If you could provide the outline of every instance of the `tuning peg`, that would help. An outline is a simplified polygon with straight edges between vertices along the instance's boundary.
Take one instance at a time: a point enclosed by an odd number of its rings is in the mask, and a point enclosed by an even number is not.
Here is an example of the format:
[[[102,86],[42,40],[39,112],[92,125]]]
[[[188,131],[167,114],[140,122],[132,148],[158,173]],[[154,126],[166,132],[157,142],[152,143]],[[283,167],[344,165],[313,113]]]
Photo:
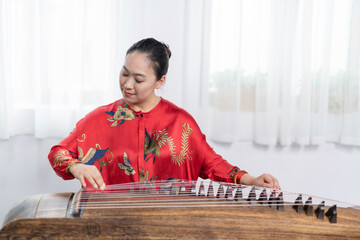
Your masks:
[[[205,196],[205,190],[203,181],[201,181],[198,193],[198,196]]]
[[[283,192],[280,192],[277,198],[277,209],[280,211],[284,211],[284,203],[283,196]]]
[[[336,223],[337,221],[337,209],[336,205],[333,205],[333,206],[329,208],[325,215],[329,218],[331,224],[332,223]]]
[[[211,181],[208,187],[206,196],[209,197],[214,197],[214,193],[213,184]]]
[[[252,188],[249,193],[247,201],[251,202],[249,203],[252,204],[256,204],[256,196],[255,187],[252,187]]]
[[[216,198],[224,198],[224,194],[225,196],[224,192],[223,185],[220,183],[216,196]]]
[[[324,213],[325,203],[323,200],[318,206],[316,210],[315,211],[316,216],[317,214],[317,218],[323,220],[324,218]]]
[[[259,203],[264,205],[265,206],[269,205],[268,204],[267,193],[265,187],[261,193],[260,193],[258,201]]]
[[[232,187],[230,184],[227,188],[225,195],[225,198],[228,200],[234,200],[232,196]]]
[[[312,201],[312,197],[309,197],[307,201],[306,201],[304,206],[304,210],[307,216],[313,216],[313,208]]]
[[[234,200],[239,201],[244,201],[243,195],[242,192],[242,187],[240,186],[238,186],[235,191],[235,193]]]
[[[277,203],[276,190],[273,190],[269,198],[269,206],[272,208],[277,208]]]
[[[296,199],[294,204],[293,207],[296,211],[298,213],[302,213],[304,212],[303,209],[302,194],[300,194],[297,199]]]

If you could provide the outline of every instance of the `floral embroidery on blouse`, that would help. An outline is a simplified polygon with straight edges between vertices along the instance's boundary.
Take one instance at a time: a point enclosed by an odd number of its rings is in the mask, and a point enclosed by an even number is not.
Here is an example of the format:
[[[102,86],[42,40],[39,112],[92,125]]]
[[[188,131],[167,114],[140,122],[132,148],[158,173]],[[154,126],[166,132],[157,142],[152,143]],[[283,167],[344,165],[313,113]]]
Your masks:
[[[166,143],[169,139],[169,138],[166,128],[161,131],[156,131],[151,132],[151,137],[145,128],[145,135],[144,154],[144,159],[146,162],[153,157],[153,163],[155,163],[155,156],[160,157],[160,150]],[[150,157],[146,156],[150,155]]]
[[[124,170],[125,174],[130,176],[131,175],[137,174],[136,173],[136,172],[131,165],[127,155],[124,151],[123,160],[124,158],[124,163],[118,163],[119,168]]]
[[[81,135],[82,139],[77,139],[78,142],[84,142],[86,138],[86,136],[87,135],[83,134]]]
[[[142,182],[147,182],[149,178],[149,170],[144,170],[142,167],[139,174],[139,181]]]
[[[157,180],[157,179],[159,176],[160,175],[154,176],[153,175],[150,179],[149,176],[149,171],[148,169],[144,170],[142,167],[139,174],[139,181],[142,182],[149,182],[151,183],[153,181]],[[154,186],[154,190],[156,187],[157,186]],[[156,185],[155,181],[154,184]]]
[[[172,141],[169,141],[169,145],[171,154],[172,160],[173,163],[179,166],[186,161],[184,160],[187,159],[192,160],[192,159],[189,155],[193,153],[191,152],[189,152],[189,137],[192,133],[193,130],[190,127],[188,123],[183,123],[185,124],[181,125],[183,128],[182,135],[182,139],[181,144],[182,142],[180,154],[179,155],[175,154],[175,146],[174,146]]]
[[[118,106],[116,112],[110,111],[106,111],[106,113],[113,117],[106,119],[111,122],[112,122],[111,126],[114,127],[122,124],[127,120],[132,120],[134,119],[136,115],[134,115],[133,111],[128,108],[124,107]]]
[[[77,153],[73,152],[69,152],[73,155],[73,158],[78,160],[79,162],[77,163],[80,163],[88,165],[93,165],[97,162],[99,163],[100,167],[100,172],[102,171],[105,166],[112,162],[114,158],[114,154],[109,150],[109,148],[104,149],[103,150],[99,144],[95,144],[95,148],[89,148],[84,157],[84,153],[83,148],[79,146],[77,148]],[[82,139],[77,139],[77,141],[83,143],[86,139],[86,135],[84,132],[81,136]],[[111,155],[111,159],[109,161],[109,154]],[[106,161],[105,159],[106,156]]]
[[[69,151],[65,150],[61,150],[57,152],[54,158],[54,162],[53,167],[57,167],[62,165],[62,163],[65,163],[72,159],[72,157],[70,155]]]
[[[153,163],[155,163],[155,156],[160,157],[160,149],[167,143],[168,143],[171,159],[174,164],[180,166],[184,163],[186,159],[192,160],[191,156],[188,156],[193,153],[189,151],[189,137],[192,133],[193,130],[190,127],[188,123],[183,123],[185,124],[181,125],[183,129],[182,133],[181,144],[181,149],[179,154],[176,153],[176,147],[173,139],[170,135],[169,137],[166,129],[159,131],[155,130],[151,133],[151,137],[148,133],[146,129],[145,130],[144,158],[145,161],[147,161],[153,157]]]
[[[109,148],[103,149],[102,150],[100,146],[101,145],[97,144],[96,145],[97,148],[89,148],[85,156],[84,155],[83,149],[79,146],[78,147],[78,157],[77,157],[81,162],[82,163],[88,165],[93,165],[97,162],[99,163],[100,167],[100,172],[102,171],[104,167],[113,161],[114,155],[110,150],[109,152]],[[110,161],[108,156],[105,154],[110,153],[112,157],[111,157]],[[106,155],[106,160],[104,158]]]

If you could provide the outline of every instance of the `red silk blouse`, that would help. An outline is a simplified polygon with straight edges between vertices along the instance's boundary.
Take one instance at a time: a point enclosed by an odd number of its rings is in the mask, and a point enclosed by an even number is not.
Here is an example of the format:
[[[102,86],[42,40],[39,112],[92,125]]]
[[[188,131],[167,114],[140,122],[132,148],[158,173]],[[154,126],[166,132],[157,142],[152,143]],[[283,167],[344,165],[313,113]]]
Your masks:
[[[198,125],[189,113],[170,102],[162,98],[158,105],[149,112],[144,113],[135,111],[122,99],[108,105],[102,106],[89,113],[76,124],[76,128],[64,139],[57,145],[52,147],[48,157],[51,164],[56,173],[64,179],[70,179],[74,178],[67,169],[78,161],[84,164],[94,165],[99,169],[106,185],[138,181],[163,180],[174,179],[197,180],[199,176],[205,179],[209,178],[214,181],[233,182],[242,176],[240,169],[231,165],[213,150],[208,144]]]

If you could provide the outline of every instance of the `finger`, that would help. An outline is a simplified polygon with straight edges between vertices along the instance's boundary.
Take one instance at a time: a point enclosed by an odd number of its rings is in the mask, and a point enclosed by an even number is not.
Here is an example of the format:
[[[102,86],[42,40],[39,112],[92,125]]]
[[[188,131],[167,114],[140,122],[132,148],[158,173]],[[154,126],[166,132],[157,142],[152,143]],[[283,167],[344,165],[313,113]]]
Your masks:
[[[83,177],[80,177],[79,180],[83,188],[86,188],[86,183]]]
[[[93,175],[94,180],[99,187],[100,185],[100,190],[104,190],[105,188],[105,184],[103,180],[102,176],[97,168],[96,167],[96,171],[94,173],[94,177]]]
[[[280,190],[281,188],[278,180],[275,178],[275,183],[276,189]]]
[[[278,190],[280,189],[280,186],[278,181],[274,176],[273,178],[274,184],[274,188]]]
[[[263,187],[268,188],[272,188],[272,185],[268,183],[264,183],[260,185]]]
[[[258,177],[257,181],[258,182],[254,184],[261,187],[271,188],[272,184],[271,186],[271,182],[270,184],[268,180],[267,180],[265,175]]]
[[[86,178],[92,186],[93,188],[98,189],[99,188],[95,181],[94,180],[92,176],[93,175],[90,175],[86,177]]]
[[[281,189],[280,188],[280,186],[278,180],[276,178],[269,174],[268,173],[265,177],[264,175],[265,179],[264,180],[272,186],[269,187],[277,190]]]
[[[271,187],[275,186],[274,185],[274,181],[273,177],[269,174],[264,174],[263,176],[264,182],[270,184]]]
[[[271,177],[271,182],[272,188],[277,189],[279,189],[279,185],[277,179],[273,176],[269,174],[270,179]]]
[[[274,181],[273,188],[277,190],[280,190],[280,186],[278,181],[275,177],[273,180]]]

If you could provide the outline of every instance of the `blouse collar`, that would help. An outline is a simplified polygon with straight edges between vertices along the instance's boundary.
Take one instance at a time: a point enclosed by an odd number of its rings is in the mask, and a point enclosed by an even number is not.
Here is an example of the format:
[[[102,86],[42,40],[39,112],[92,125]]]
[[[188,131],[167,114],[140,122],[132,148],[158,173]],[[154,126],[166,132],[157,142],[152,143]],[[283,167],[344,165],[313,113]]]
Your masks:
[[[162,97],[160,97],[160,101],[158,103],[154,108],[147,112],[137,111],[136,111],[130,107],[130,105],[126,103],[124,99],[122,99],[120,100],[120,104],[124,107],[128,108],[129,109],[136,115],[149,115],[154,112],[158,110],[163,103],[164,101]]]

